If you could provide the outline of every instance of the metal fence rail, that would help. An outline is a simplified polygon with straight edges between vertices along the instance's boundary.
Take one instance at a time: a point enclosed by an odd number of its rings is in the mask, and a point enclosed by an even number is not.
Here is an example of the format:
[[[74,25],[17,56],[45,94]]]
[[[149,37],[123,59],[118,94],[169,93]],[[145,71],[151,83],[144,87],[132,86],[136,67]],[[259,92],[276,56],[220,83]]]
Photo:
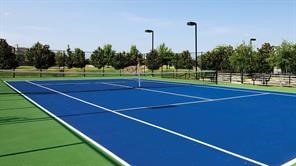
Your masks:
[[[292,87],[296,87],[296,75],[290,74],[269,74],[255,73],[251,74],[231,73],[218,73],[218,82],[240,83],[243,84],[263,85],[283,86]]]

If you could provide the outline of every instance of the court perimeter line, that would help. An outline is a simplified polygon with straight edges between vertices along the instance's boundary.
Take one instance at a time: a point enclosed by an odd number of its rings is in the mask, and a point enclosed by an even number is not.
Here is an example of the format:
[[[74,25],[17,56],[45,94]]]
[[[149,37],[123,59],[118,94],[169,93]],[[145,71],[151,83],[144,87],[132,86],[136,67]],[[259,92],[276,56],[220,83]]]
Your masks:
[[[204,85],[204,86],[196,84],[188,83],[175,82],[165,81],[149,80],[143,80],[141,81],[155,82],[165,84],[180,85],[188,86],[199,87],[206,88],[219,89],[233,91],[249,92],[257,93],[255,92],[259,93],[263,93],[261,92],[259,92],[255,90],[247,90],[241,89],[221,87],[215,86]]]
[[[56,86],[71,85],[83,85],[96,84],[100,84],[103,82],[101,81],[93,81],[92,79],[92,82],[88,82],[76,83],[78,82],[74,83],[42,83],[38,85],[51,86]],[[119,82],[115,82],[118,83],[124,83],[124,81],[117,81]],[[26,81],[28,81],[27,79]]]
[[[166,132],[183,138],[191,141],[208,147],[216,150],[233,156],[250,162],[259,165],[264,166],[268,166],[267,164],[260,162],[244,156],[238,154],[224,149],[219,147],[199,140],[182,134],[172,130],[164,128],[165,127],[158,126],[154,124],[129,116],[101,106],[95,104],[78,98],[64,93],[58,91],[41,85],[29,81],[25,81],[31,84],[39,87],[59,94],[70,98],[81,102],[104,110],[122,117],[132,120],[151,127],[161,130]]]
[[[17,89],[15,88],[11,85],[5,81],[4,82],[4,83],[17,92],[27,99],[29,101],[41,109],[49,115],[68,128],[72,131],[80,136],[84,139],[89,142],[93,145],[99,149],[104,153],[108,155],[117,162],[123,165],[124,166],[130,166],[130,164],[129,164],[125,161],[103,146],[86,135],[81,132],[77,129],[72,126],[60,118],[55,115],[39,104],[27,96]],[[26,81],[26,82],[31,83],[30,81]]]
[[[171,95],[184,97],[198,99],[207,100],[211,100],[213,99],[201,97],[188,95],[176,93],[164,91],[150,89],[142,88],[134,88],[140,90],[153,92],[167,94]],[[101,83],[104,84],[114,86],[128,88],[132,88],[134,87],[123,85],[111,83],[103,82]]]
[[[188,86],[199,87],[206,88],[219,89],[233,91],[249,92],[256,93],[264,93],[266,92],[270,94],[282,96],[292,97],[296,97],[296,93],[295,95],[291,94],[287,94],[278,92],[274,92],[266,90],[254,90],[240,89],[232,87],[222,87],[206,85],[205,86],[189,83],[182,83],[166,81],[149,80],[145,80],[147,79],[141,81],[143,81],[154,82],[166,84],[181,85]]]
[[[256,94],[246,95],[230,97],[214,99],[210,100],[193,101],[189,102],[183,102],[170,104],[162,105],[147,106],[139,107],[135,107],[119,109],[113,110],[119,112],[134,110],[147,109],[159,107],[167,107],[171,106],[188,105],[200,103],[203,103],[219,101],[229,100],[243,98],[259,96],[266,95],[270,94],[268,93],[259,93],[261,94]]]
[[[296,163],[296,158],[294,159],[293,159],[281,165],[282,166],[291,166]]]

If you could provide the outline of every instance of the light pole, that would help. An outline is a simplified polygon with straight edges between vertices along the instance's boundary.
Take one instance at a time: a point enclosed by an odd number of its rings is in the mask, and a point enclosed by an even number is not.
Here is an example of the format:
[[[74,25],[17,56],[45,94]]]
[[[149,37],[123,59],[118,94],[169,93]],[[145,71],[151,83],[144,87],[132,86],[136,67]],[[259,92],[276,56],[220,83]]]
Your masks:
[[[149,29],[145,30],[146,33],[152,33],[152,52],[154,49],[154,31]]]
[[[154,31],[150,29],[146,29],[145,32],[147,33],[151,33],[152,35],[152,48],[151,53],[154,49]],[[145,72],[145,64],[144,66],[144,74]],[[145,57],[145,59],[146,59],[146,58]]]
[[[250,46],[252,46],[252,42],[257,40],[255,39],[257,38],[250,38]]]
[[[197,23],[195,22],[187,22],[187,25],[190,26],[194,26],[195,28],[195,68],[196,72],[195,79],[197,79]]]

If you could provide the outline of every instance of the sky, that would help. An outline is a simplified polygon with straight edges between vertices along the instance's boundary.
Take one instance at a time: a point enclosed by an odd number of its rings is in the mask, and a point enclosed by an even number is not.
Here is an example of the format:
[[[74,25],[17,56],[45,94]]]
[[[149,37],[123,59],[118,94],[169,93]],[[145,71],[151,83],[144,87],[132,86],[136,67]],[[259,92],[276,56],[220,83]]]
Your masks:
[[[73,48],[80,48],[86,51],[92,51],[99,46],[110,43],[116,51],[128,51],[131,45],[136,45],[141,52],[148,52],[151,48],[151,34],[145,33],[145,29],[152,29],[155,33],[155,48],[163,42],[175,52],[180,52],[184,50],[194,51],[194,28],[186,25],[187,21],[195,21],[198,25],[198,51],[208,51],[219,45],[231,45],[236,46],[244,42],[248,43],[250,38],[257,38],[253,46],[260,47],[264,42],[269,42],[274,45],[278,45],[284,40],[292,42],[296,42],[296,0],[38,0],[0,0],[0,38],[5,38],[10,45],[14,46],[17,44],[22,47],[30,47],[38,41],[44,44],[49,44],[51,49],[61,50],[66,48],[68,44]]]

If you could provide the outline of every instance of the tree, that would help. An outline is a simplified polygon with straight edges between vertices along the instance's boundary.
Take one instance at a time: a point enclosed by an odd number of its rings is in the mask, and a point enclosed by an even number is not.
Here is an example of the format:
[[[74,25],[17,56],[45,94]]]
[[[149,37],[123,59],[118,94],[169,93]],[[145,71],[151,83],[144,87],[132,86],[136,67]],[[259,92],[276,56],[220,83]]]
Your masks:
[[[8,44],[5,39],[0,39],[0,68],[3,69],[14,69],[18,66],[18,62],[16,58],[16,56],[13,51],[13,48],[10,46]]]
[[[269,43],[265,43],[263,44],[262,44],[261,48],[259,48],[257,49],[258,53],[256,54],[255,55],[255,63],[253,63],[254,68],[255,66],[255,71],[259,73],[268,73],[272,72],[273,68],[272,63],[270,63],[270,60],[274,53],[274,46],[270,46],[272,45]]]
[[[200,65],[200,68],[208,70],[214,70],[227,71],[231,70],[231,68],[229,58],[233,53],[234,52],[233,47],[229,45],[230,46],[218,46],[212,50],[207,52],[201,56],[198,60]]]
[[[108,67],[111,63],[112,58],[115,54],[115,52],[116,51],[112,50],[112,45],[111,44],[107,44],[103,46],[103,50],[105,59],[106,59],[106,64]]]
[[[163,42],[157,49],[157,53],[158,52],[161,59],[161,69],[163,72],[163,65],[166,65],[168,69],[168,66],[172,63],[173,55],[174,55],[171,49],[167,47]]]
[[[67,53],[66,58],[66,64],[68,68],[70,68],[74,67],[74,55],[69,46],[68,44],[66,52]]]
[[[173,60],[172,59],[173,66],[174,66],[176,70],[181,69],[188,69],[188,70],[192,69],[194,65],[194,61],[191,56],[190,52],[187,50],[179,54],[175,54]]]
[[[212,60],[212,56],[210,51],[208,51],[204,53],[200,56],[199,56],[197,60],[198,60],[198,63],[200,70],[213,70],[213,66],[211,60],[212,62],[211,58]]]
[[[117,70],[120,70],[120,76],[121,74],[121,70],[126,67],[128,63],[127,58],[127,54],[124,52],[118,52],[120,53],[116,53],[112,58],[112,65],[111,63],[112,67],[113,67]]]
[[[107,63],[106,60],[105,56],[104,51],[102,48],[98,47],[95,51],[93,51],[92,55],[91,53],[90,62],[91,64],[99,69],[103,68],[103,76],[104,74],[104,68]]]
[[[244,79],[243,77],[245,72],[250,73],[254,72],[254,68],[252,65],[253,62],[255,58],[254,57],[253,50],[252,52],[252,47],[245,44],[240,44],[235,50],[232,56],[229,58],[230,62],[231,65],[234,70],[240,72],[241,74],[241,82],[242,84]]]
[[[240,44],[235,50],[232,56],[229,58],[230,62],[231,65],[234,70],[242,73],[247,72],[252,72],[253,68],[252,67],[252,63],[254,59],[252,49],[252,47],[244,44]]]
[[[26,59],[24,54],[17,53],[16,56],[16,60],[18,65],[25,65],[26,63]]]
[[[78,48],[75,48],[73,55],[73,67],[81,68],[85,67],[85,52]]]
[[[26,53],[26,57],[31,60],[32,60],[34,66],[41,71],[43,70],[41,69],[46,69],[54,65],[55,61],[55,54],[51,51],[49,49],[49,45],[44,45],[38,42],[30,48]]]
[[[86,59],[85,60],[85,65],[90,65],[90,59],[88,58]]]
[[[57,64],[59,68],[60,67],[64,67],[65,65],[66,60],[65,55],[65,53],[61,51],[58,51],[55,55],[56,66]]]
[[[271,59],[271,63],[275,66],[279,67],[282,71],[284,73],[296,73],[295,69],[296,63],[296,59],[295,44],[285,41],[283,41],[281,45],[277,47],[276,46],[275,55],[274,53]]]
[[[230,70],[230,65],[229,58],[233,53],[233,47],[231,46],[218,46],[212,50],[211,58],[212,64],[212,69],[214,70],[218,70],[222,71],[226,70]]]
[[[138,63],[141,64],[145,63],[142,61],[144,60],[142,55],[136,47],[135,45],[132,45],[130,49],[130,51],[131,52],[127,53],[127,56],[125,60],[127,61],[127,64],[125,65],[130,66],[136,66],[136,72],[138,72]]]
[[[152,70],[152,75],[155,69],[156,70],[160,68],[161,66],[161,59],[157,51],[155,50],[153,50],[149,52],[146,56],[146,64],[148,69]]]

